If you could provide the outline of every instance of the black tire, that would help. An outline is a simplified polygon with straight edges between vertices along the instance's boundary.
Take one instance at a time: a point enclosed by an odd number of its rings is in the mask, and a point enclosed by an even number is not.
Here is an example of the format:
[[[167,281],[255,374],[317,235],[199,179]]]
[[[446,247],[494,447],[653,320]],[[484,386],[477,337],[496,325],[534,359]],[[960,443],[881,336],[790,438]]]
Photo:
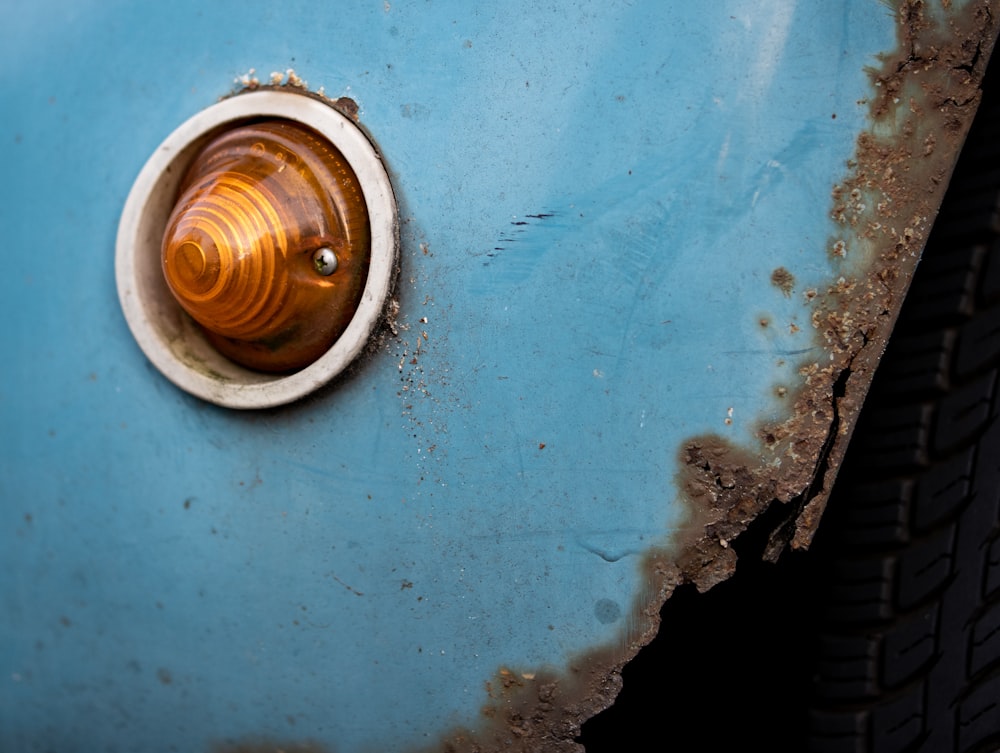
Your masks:
[[[904,751],[1000,751],[1000,394],[1000,139],[1000,105],[994,79],[985,86],[985,96],[855,432],[824,521],[815,555],[829,565],[807,742],[816,753],[900,753]]]

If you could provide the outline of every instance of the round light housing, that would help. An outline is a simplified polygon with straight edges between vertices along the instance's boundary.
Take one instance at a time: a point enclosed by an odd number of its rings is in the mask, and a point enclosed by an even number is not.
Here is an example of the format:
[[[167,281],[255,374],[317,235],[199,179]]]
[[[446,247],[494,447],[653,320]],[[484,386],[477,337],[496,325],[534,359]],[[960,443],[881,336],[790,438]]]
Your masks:
[[[235,408],[269,407],[296,400],[328,382],[359,354],[379,320],[389,294],[399,246],[397,210],[389,179],[376,150],[354,122],[324,102],[307,95],[278,89],[239,94],[198,113],[170,135],[144,166],[125,204],[117,239],[116,268],[119,296],[127,321],[142,350],[166,377],[183,389],[213,403]]]

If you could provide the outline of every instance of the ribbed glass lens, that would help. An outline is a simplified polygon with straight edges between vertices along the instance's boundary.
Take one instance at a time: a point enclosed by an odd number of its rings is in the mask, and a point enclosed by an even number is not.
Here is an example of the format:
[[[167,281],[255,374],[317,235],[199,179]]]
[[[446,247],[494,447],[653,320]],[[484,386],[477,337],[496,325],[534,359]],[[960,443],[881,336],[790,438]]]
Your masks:
[[[168,221],[162,245],[162,265],[167,284],[182,307],[201,325],[210,341],[227,357],[249,368],[272,372],[299,370],[321,356],[344,331],[358,307],[367,277],[370,254],[370,227],[365,201],[356,175],[339,151],[313,130],[291,121],[271,120],[234,127],[211,139],[198,154],[182,181],[176,205]],[[317,266],[317,254],[332,255],[334,268]]]

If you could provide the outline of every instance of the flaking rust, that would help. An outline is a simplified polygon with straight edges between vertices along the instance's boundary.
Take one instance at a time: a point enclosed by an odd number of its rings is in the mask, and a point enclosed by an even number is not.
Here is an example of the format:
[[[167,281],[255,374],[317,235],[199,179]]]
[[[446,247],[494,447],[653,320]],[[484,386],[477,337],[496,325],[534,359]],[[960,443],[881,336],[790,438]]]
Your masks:
[[[757,446],[742,447],[717,434],[690,438],[678,450],[682,470],[676,482],[691,511],[687,527],[672,556],[663,551],[647,553],[645,563],[650,586],[634,605],[630,632],[619,644],[579,655],[563,673],[498,669],[481,725],[475,730],[458,730],[427,751],[469,752],[512,751],[558,753],[582,750],[576,740],[583,722],[612,703],[620,688],[620,668],[656,635],[660,608],[679,584],[693,583],[703,591],[728,578],[735,571],[736,557],[731,544],[757,516],[774,505],[786,511],[773,530],[764,556],[775,559],[785,547],[806,548],[811,543],[870,381],[886,343],[979,100],[981,79],[997,34],[991,1],[978,0],[956,11],[947,3],[931,5],[918,1],[898,4],[897,51],[881,57],[881,65],[870,72],[876,94],[869,102],[869,126],[859,137],[845,177],[832,191],[832,216],[837,230],[826,246],[832,264],[839,269],[824,289],[805,291],[816,347],[822,358],[801,364],[799,388],[786,390],[792,408],[788,419],[759,427]],[[790,296],[795,271],[781,268],[770,281]]]
[[[250,68],[245,74],[234,78],[232,90],[218,99],[222,100],[248,92],[263,90],[279,90],[292,91],[320,101],[330,106],[360,126],[358,103],[350,97],[342,96],[335,99],[327,95],[323,85],[314,90],[291,67],[283,71],[272,71],[264,84],[260,79],[255,68]],[[365,130],[366,135],[371,139],[371,135]]]

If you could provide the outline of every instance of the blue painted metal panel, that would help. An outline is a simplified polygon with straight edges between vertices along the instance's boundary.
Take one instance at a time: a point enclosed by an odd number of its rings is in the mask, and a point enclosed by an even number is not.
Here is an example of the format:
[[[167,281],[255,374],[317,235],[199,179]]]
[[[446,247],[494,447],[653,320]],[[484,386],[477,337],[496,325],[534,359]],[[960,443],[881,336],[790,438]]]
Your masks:
[[[642,555],[656,546],[668,551],[687,514],[678,490],[676,449],[685,437],[716,431],[753,449],[759,422],[787,418],[790,408],[774,389],[801,385],[800,367],[826,355],[812,331],[805,294],[866,260],[829,256],[829,196],[864,124],[871,87],[864,69],[895,44],[895,14],[881,2],[605,3],[499,4],[409,3],[67,3],[50,0],[25,7],[0,32],[3,253],[0,415],[5,437],[0,467],[0,742],[11,750],[192,750],[249,736],[320,741],[341,751],[416,748],[459,726],[475,727],[497,668],[563,670],[579,652],[628,641],[634,605],[649,597]],[[178,392],[144,361],[120,314],[113,275],[115,225],[133,178],[159,142],[181,121],[215,101],[252,67],[261,79],[290,67],[329,96],[352,96],[391,170],[401,208],[402,257],[396,324],[345,379],[300,404],[259,414],[221,410]],[[795,269],[791,296],[770,283],[775,267]]]

